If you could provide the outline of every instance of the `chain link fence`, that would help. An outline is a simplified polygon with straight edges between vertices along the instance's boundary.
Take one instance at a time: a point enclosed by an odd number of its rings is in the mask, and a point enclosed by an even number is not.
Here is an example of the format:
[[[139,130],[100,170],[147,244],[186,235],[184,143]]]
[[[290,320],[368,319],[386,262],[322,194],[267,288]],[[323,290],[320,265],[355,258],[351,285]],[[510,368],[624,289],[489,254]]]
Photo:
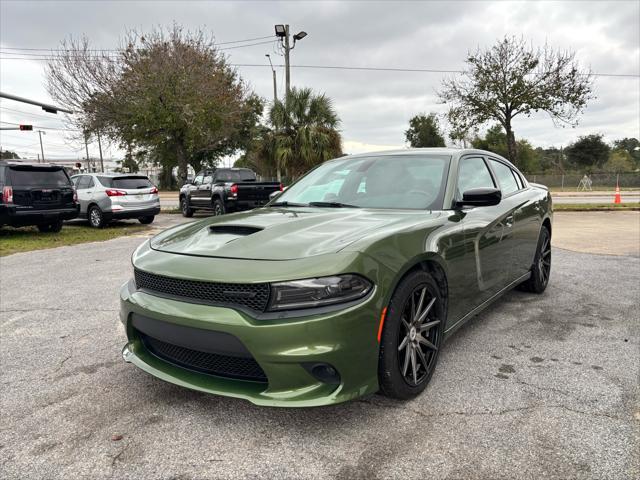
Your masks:
[[[525,177],[531,182],[542,184],[550,188],[564,191],[601,190],[614,190],[617,184],[621,188],[631,188],[640,190],[640,173],[595,173],[588,175],[588,181],[583,182],[585,174],[546,174],[529,174]]]

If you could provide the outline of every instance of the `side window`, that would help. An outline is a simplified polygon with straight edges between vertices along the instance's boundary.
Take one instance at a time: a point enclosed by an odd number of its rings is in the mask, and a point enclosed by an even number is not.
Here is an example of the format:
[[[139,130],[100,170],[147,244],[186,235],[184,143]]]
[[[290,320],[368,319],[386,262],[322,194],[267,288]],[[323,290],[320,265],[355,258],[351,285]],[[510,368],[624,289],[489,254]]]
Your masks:
[[[90,177],[85,175],[82,175],[77,182],[77,189],[85,189],[89,187],[89,183]]]
[[[203,180],[203,176],[204,175],[200,174],[195,177],[193,184],[197,186],[197,185],[201,185]]]
[[[490,159],[491,165],[495,173],[501,188],[503,196],[505,196],[518,190],[519,188],[511,168],[504,164],[500,162]]]
[[[93,177],[89,176],[88,179],[88,184],[86,188],[91,188],[95,186],[95,183]]]
[[[462,198],[462,194],[466,191],[477,188],[496,188],[489,170],[483,158],[479,157],[468,157],[462,159],[460,164],[459,171],[457,193],[458,198]]]
[[[524,184],[521,176],[514,170],[512,170],[512,172],[515,178],[518,185],[519,189],[523,189],[524,188]]]
[[[73,186],[77,188],[80,177],[81,176],[75,176],[71,178],[71,179]]]
[[[212,175],[209,174],[209,175],[204,176],[203,184],[207,185],[211,184],[212,180]]]

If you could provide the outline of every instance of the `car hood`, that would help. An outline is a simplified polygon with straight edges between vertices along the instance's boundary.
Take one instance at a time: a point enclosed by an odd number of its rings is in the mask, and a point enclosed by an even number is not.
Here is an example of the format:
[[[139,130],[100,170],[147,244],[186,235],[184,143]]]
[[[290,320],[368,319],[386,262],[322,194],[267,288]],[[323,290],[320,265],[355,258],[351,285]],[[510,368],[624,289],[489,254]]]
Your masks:
[[[209,218],[170,229],[153,238],[150,243],[151,249],[178,254],[211,257],[265,260],[291,260],[341,251],[353,243],[368,236],[390,234],[424,223],[427,219],[438,217],[439,213],[424,211],[394,210],[306,208],[262,208],[247,212]]]

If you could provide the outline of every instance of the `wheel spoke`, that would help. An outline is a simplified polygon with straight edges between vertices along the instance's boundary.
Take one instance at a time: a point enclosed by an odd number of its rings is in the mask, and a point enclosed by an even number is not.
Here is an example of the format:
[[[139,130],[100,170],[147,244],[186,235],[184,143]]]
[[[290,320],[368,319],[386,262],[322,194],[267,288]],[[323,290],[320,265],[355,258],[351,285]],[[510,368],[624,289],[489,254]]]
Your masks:
[[[413,292],[411,295],[411,315],[410,317],[412,321],[414,319],[416,314],[415,303],[415,295]]]
[[[424,354],[420,348],[417,348],[416,351],[420,359],[420,360],[424,367],[426,373],[428,371],[428,367],[426,358],[425,358]]]
[[[411,327],[409,323],[403,318],[402,317],[402,322],[408,333]]]
[[[427,315],[434,304],[437,298],[433,297],[425,309],[420,315],[417,321],[417,325],[421,323],[426,319]]]
[[[411,348],[411,354],[412,372],[413,376],[414,384],[417,384],[417,361],[416,357],[415,348]]]
[[[400,351],[404,348],[405,348],[408,342],[408,337],[405,337],[400,344],[398,348],[398,351]]]
[[[402,372],[403,376],[406,376],[409,364],[411,352],[411,348],[409,345],[409,348],[406,348],[404,361],[403,368]]]
[[[418,305],[415,313],[413,317],[412,316],[412,321],[415,322],[416,320],[416,315],[419,316],[422,309],[423,304],[426,293],[426,288],[423,288],[420,294],[420,297]]]
[[[434,326],[438,325],[440,322],[439,320],[435,320],[427,323],[422,324],[419,329],[420,332],[422,332],[426,331],[430,329]]]
[[[425,338],[420,334],[421,335],[417,335],[416,339],[417,337],[418,342],[424,345],[433,350],[437,350],[438,348],[431,342]]]

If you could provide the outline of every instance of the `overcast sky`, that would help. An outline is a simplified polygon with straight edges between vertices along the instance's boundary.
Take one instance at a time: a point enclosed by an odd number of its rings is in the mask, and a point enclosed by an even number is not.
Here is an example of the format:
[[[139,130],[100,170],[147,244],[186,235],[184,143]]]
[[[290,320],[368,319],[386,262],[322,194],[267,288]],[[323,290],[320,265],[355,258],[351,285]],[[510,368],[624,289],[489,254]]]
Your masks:
[[[55,49],[64,37],[86,34],[96,48],[117,48],[119,37],[128,29],[147,30],[175,22],[189,28],[201,27],[211,31],[219,43],[272,35],[275,23],[289,23],[293,33],[303,30],[309,33],[293,50],[291,64],[460,70],[467,51],[489,46],[505,35],[521,35],[536,45],[547,43],[556,48],[574,50],[581,65],[597,73],[640,75],[640,1],[547,2],[465,1],[433,2],[311,2],[182,2],[172,1],[124,2],[110,1],[37,2],[1,0],[0,5],[0,83],[2,91],[47,102],[51,100],[44,87],[43,61],[25,59],[43,53],[34,49]],[[439,104],[436,93],[444,73],[360,71],[292,68],[292,85],[310,87],[331,97],[340,117],[345,152],[351,153],[403,146],[408,120],[414,114],[433,111],[442,114],[447,108]],[[590,103],[577,128],[556,128],[546,115],[515,119],[516,136],[529,139],[535,146],[567,145],[581,135],[600,132],[609,139],[640,136],[640,79],[636,77],[596,77],[594,87],[597,98]],[[265,54],[269,52],[277,65],[284,62],[270,43],[225,50],[231,63],[257,63],[265,66],[238,68],[243,78],[264,98],[272,98],[272,79]],[[63,127],[65,122],[32,106],[5,100],[0,102],[0,119],[4,128],[13,123],[29,123],[42,127]],[[49,130],[43,138],[47,158],[84,157],[83,146],[66,141],[62,132]],[[1,132],[2,148],[33,156],[40,151],[37,132]],[[284,90],[283,68],[277,68],[279,96]],[[119,156],[119,151],[114,148],[105,155]],[[91,144],[90,155],[95,155],[98,147]]]

